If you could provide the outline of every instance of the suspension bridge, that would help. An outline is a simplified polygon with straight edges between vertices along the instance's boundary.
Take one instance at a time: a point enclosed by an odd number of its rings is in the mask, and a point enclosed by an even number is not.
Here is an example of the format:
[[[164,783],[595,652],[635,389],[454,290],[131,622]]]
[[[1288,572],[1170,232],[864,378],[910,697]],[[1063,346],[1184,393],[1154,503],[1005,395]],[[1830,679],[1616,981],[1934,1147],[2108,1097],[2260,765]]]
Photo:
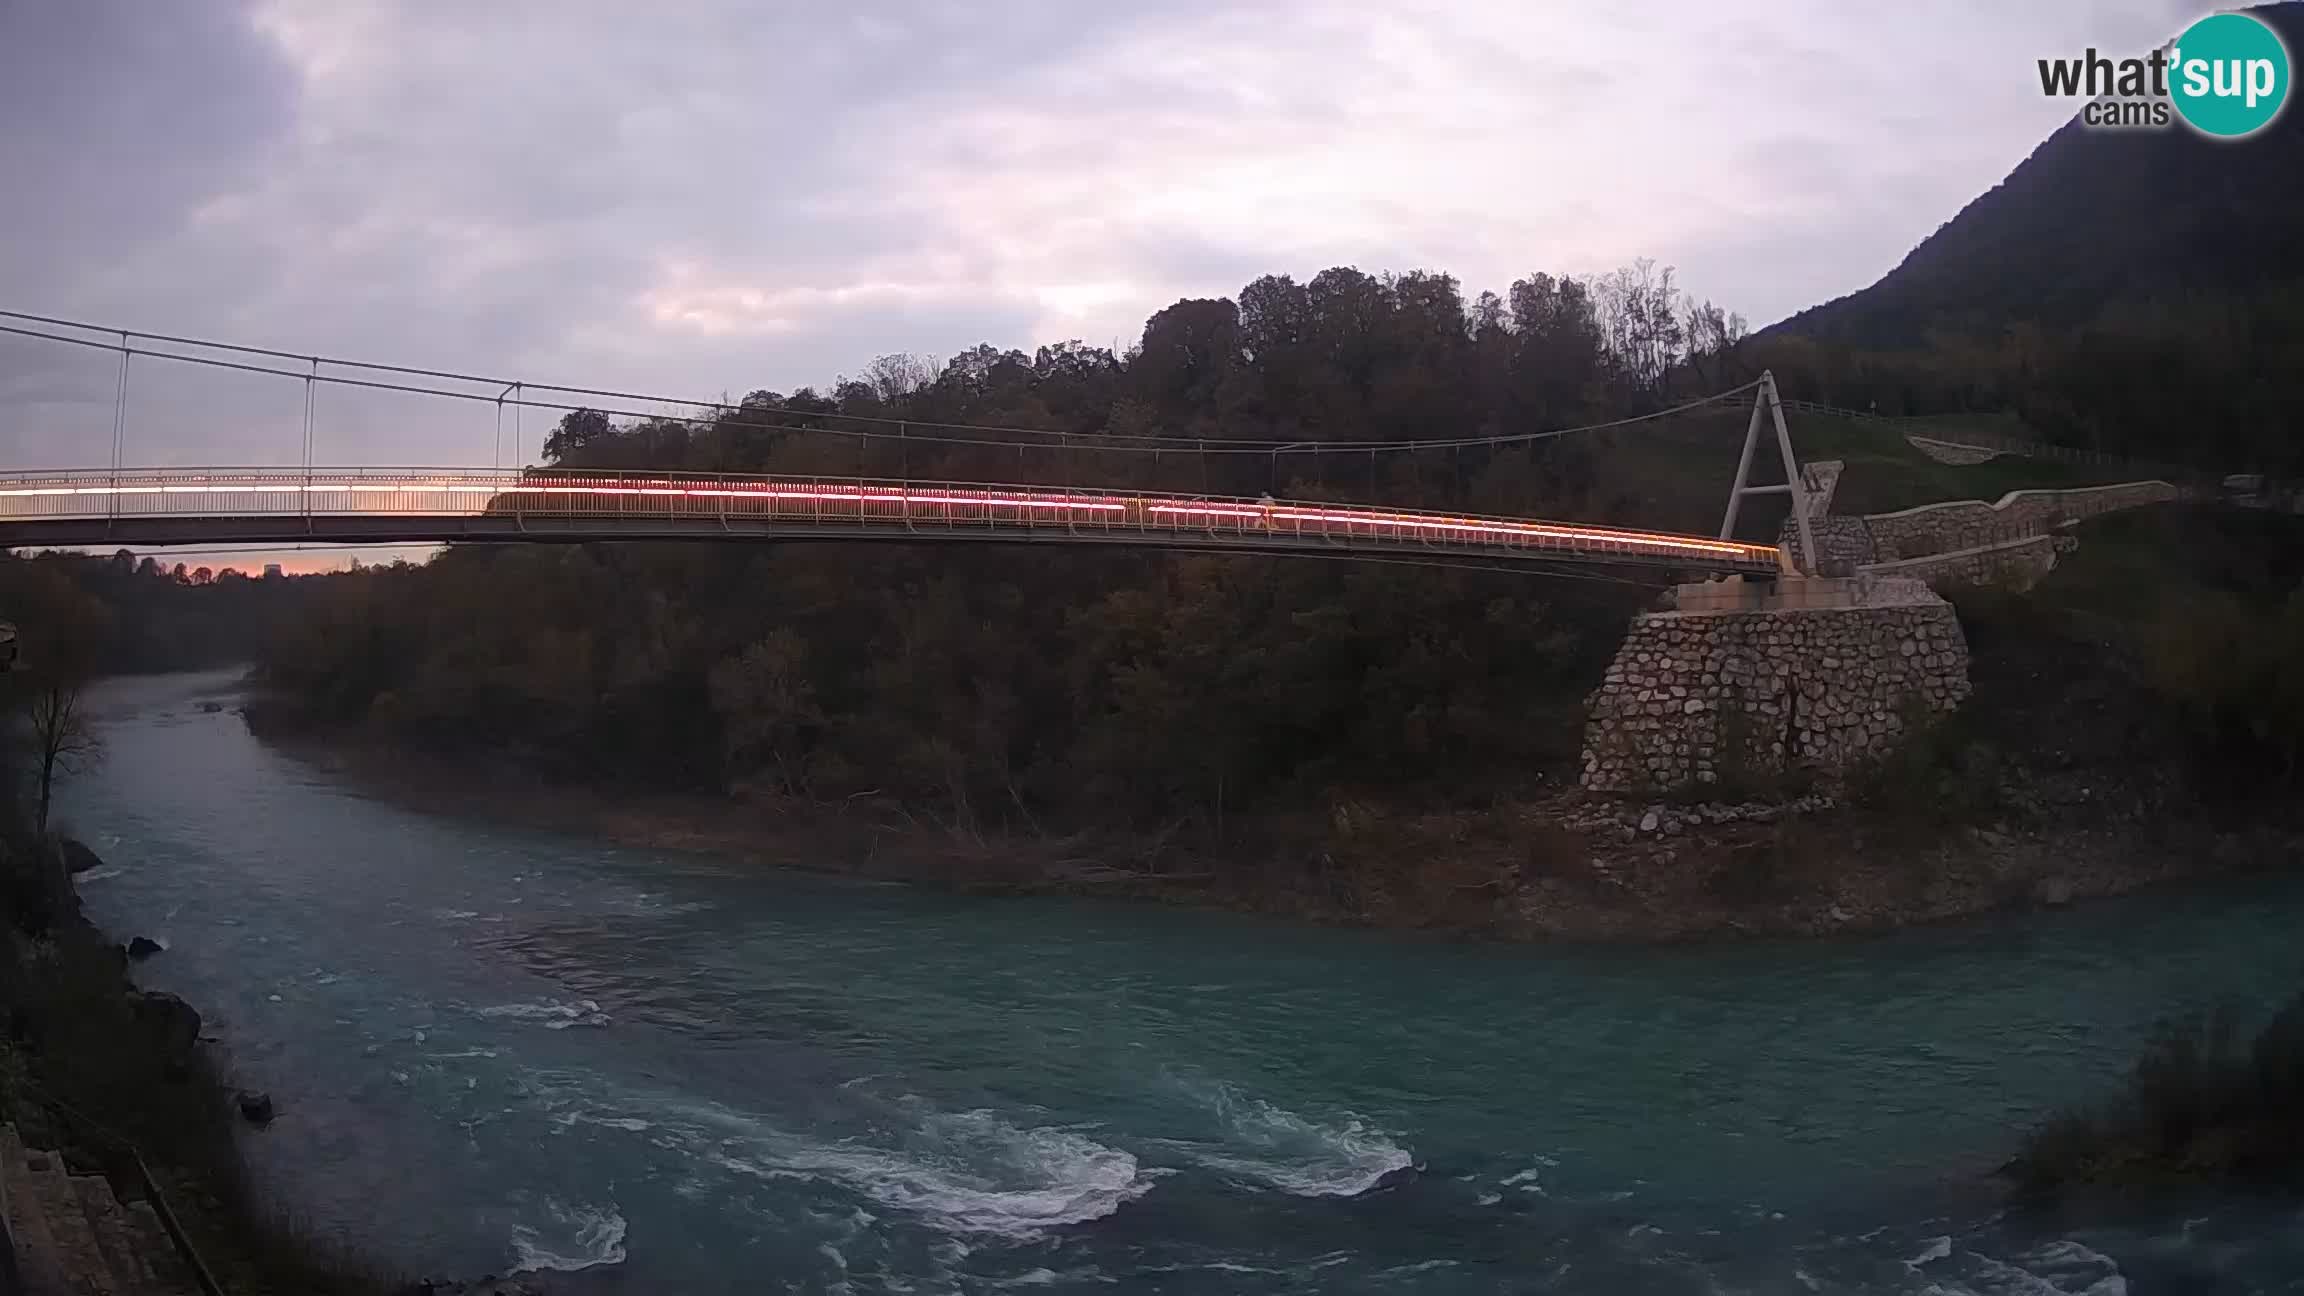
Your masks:
[[[0,547],[603,541],[622,540],[1013,542],[1417,560],[1541,569],[1583,564],[1767,577],[1798,571],[1788,549],[1733,539],[1738,507],[1749,494],[1787,493],[1804,528],[1801,487],[1772,378],[1674,409],[1588,428],[1451,440],[1326,442],[1225,441],[1160,434],[1065,433],[690,401],[321,357],[0,311],[0,335],[117,356],[110,464],[0,474]],[[1192,491],[1127,490],[1083,483],[1082,460],[1131,455],[1141,477],[1171,476],[1196,464],[1204,488],[1219,463],[1228,482],[1241,464],[1268,458],[1270,481],[1307,456],[1332,462],[1366,456],[1373,491],[1380,457],[1493,452],[1575,433],[1623,427],[1751,397],[1743,455],[1718,535],[1343,502]],[[519,457],[522,412],[590,409],[644,420],[855,444],[858,472],[733,473],[540,467],[343,467],[314,462],[316,393],[333,387],[495,407],[494,457],[501,462],[507,411]],[[302,388],[302,462],[292,466],[127,466],[132,366],[158,363],[250,374]],[[1036,481],[939,480],[911,475],[912,462],[1005,461],[1011,451]],[[1786,480],[1773,486],[1748,484],[1755,451],[1771,418]],[[875,455],[900,473],[867,475]]]

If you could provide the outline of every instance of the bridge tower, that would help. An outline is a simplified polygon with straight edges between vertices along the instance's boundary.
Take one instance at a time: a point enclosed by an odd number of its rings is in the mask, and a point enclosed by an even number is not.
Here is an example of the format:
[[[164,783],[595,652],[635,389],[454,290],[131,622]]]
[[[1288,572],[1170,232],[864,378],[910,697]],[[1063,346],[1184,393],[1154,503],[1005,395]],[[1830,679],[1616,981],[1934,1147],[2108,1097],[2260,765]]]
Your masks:
[[[1799,560],[1787,563],[1788,570],[1801,570],[1813,576],[1817,551],[1813,538],[1808,493],[1792,445],[1772,371],[1762,371],[1719,536],[1724,541],[1733,537],[1743,500],[1749,495],[1788,494],[1792,515],[1801,543]],[[1751,470],[1765,422],[1771,423],[1785,478],[1781,485],[1750,485]]]
[[[1968,649],[1954,609],[1917,579],[1820,576],[1807,478],[1795,456],[1773,375],[1763,372],[1719,535],[1731,538],[1747,495],[1787,494],[1799,551],[1779,546],[1781,573],[1773,582],[1734,577],[1677,586],[1668,609],[1636,613],[1626,638],[1589,701],[1582,785],[1613,795],[1658,792],[1801,768],[1837,775],[1891,748],[1914,725],[1955,708],[1969,696]],[[1749,480],[1766,422],[1785,470],[1783,484],[1755,485]]]

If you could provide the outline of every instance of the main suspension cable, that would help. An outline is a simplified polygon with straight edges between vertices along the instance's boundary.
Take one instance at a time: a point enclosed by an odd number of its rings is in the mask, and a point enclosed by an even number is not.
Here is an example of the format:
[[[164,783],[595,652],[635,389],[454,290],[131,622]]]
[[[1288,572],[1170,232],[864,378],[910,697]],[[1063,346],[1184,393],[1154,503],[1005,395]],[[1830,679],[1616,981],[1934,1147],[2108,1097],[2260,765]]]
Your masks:
[[[133,354],[194,365],[269,376],[512,407],[516,417],[526,407],[567,413],[587,409],[611,416],[689,425],[904,441],[925,440],[946,445],[1016,447],[1018,442],[971,436],[919,435],[924,429],[948,429],[963,433],[1056,439],[1057,448],[1117,452],[1278,456],[1330,453],[1413,453],[1426,450],[1508,447],[1673,418],[1741,396],[1759,386],[1757,380],[1656,411],[1590,424],[1527,433],[1421,440],[1235,440],[1152,433],[1077,432],[987,424],[925,422],[919,419],[808,410],[766,403],[739,404],[540,383],[439,370],[326,357],[174,335],[142,333],[2,309],[0,318],[119,336],[123,341],[112,342],[2,324],[0,333],[124,354],[132,352],[130,339],[302,362],[313,369],[298,371],[254,363],[138,347]],[[511,397],[417,383],[314,372],[319,366],[486,385],[514,391]],[[532,391],[679,406],[709,413],[682,415],[530,397]],[[825,426],[742,417],[762,412],[789,419],[834,420],[868,427]]]

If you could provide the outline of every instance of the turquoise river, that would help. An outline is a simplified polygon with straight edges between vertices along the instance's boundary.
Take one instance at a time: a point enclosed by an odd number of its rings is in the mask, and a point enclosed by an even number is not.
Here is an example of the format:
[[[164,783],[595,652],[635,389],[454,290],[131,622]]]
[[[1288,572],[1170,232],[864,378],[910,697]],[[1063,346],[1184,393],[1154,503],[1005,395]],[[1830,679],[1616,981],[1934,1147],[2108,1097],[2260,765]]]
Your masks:
[[[1319,928],[1238,916],[1048,899],[975,899],[784,873],[416,812],[372,797],[248,735],[227,674],[115,681],[97,697],[107,757],[66,791],[66,816],[108,861],[82,881],[91,915],[112,932],[166,943],[137,975],[198,1005],[237,1076],[276,1095],[280,1119],[248,1140],[261,1175],[299,1214],[416,1273],[559,1270],[571,1290],[612,1292],[1735,1293],[2206,1293],[2304,1290],[2304,1221],[2293,1205],[2214,1195],[2080,1219],[2009,1214],[1988,1175],[2031,1121],[2113,1086],[2155,1017],[2232,996],[2259,1006],[2298,985],[2304,886],[2268,878],[1860,939],[1657,948],[1531,947]]]

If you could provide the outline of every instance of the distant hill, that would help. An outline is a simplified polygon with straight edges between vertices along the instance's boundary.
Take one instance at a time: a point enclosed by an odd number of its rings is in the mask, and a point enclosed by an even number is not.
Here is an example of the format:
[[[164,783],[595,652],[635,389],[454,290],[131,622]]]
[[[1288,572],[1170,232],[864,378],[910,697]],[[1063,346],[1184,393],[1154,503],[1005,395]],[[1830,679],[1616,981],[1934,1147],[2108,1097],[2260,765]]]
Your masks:
[[[2051,135],[2006,180],[1970,203],[1877,283],[1776,324],[1755,339],[1775,362],[1848,403],[1861,399],[1912,412],[2009,406],[2060,440],[2165,457],[2192,450],[2238,466],[2294,467],[2304,406],[2304,109],[2290,103],[2271,128],[2239,142],[2209,140],[2179,123],[2163,130],[2089,130],[2075,119]],[[2248,9],[2280,30],[2292,52],[2304,52],[2304,2]]]

